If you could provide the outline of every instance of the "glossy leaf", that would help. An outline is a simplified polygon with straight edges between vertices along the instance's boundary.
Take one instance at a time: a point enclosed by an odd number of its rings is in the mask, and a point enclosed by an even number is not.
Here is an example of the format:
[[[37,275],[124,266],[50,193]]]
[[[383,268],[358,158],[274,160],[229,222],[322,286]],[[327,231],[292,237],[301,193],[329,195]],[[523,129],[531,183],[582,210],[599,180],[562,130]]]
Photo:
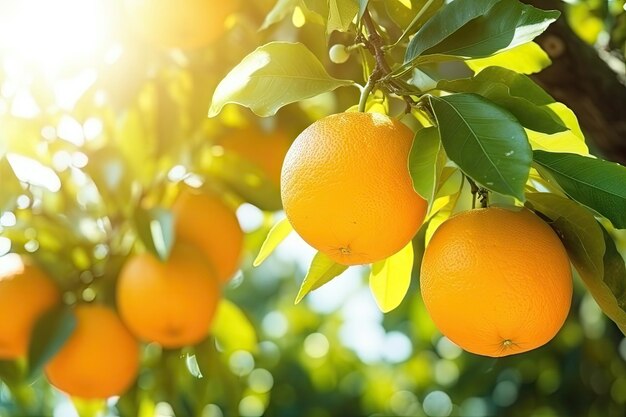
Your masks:
[[[227,352],[232,352],[238,350],[243,350],[253,352],[257,351],[257,345],[258,341],[255,329],[250,321],[243,311],[237,305],[226,299],[222,299],[219,304],[210,332],[216,339],[222,349]]]
[[[442,8],[427,22],[421,28],[410,41],[404,59],[404,63],[409,63],[415,60],[425,51],[437,45],[457,31],[472,20],[486,14],[499,0],[487,0],[483,1],[467,0],[456,0]]]
[[[253,262],[253,266],[257,267],[263,263],[283,240],[294,230],[287,218],[283,218],[271,228],[265,240],[262,245],[258,255]]]
[[[466,63],[471,69],[477,73],[487,68],[494,66],[501,67],[523,74],[533,74],[538,72],[549,66],[552,62],[546,52],[535,42],[529,42],[485,58],[479,58],[466,61]]]
[[[288,104],[345,86],[353,85],[352,81],[333,78],[326,71],[315,55],[302,43],[272,42],[258,48],[246,57],[226,75],[216,88],[209,111],[209,117],[215,117],[227,103],[235,103],[248,107],[256,114],[263,117],[274,115],[280,108]]]
[[[591,208],[611,221],[616,228],[626,229],[626,168],[618,164],[598,159],[567,153],[555,153],[536,150],[534,154],[534,160],[540,172],[548,181],[557,183],[569,197]]]
[[[295,301],[296,304],[300,302],[307,294],[324,285],[345,271],[349,267],[337,263],[321,252],[317,252],[312,261],[307,274],[304,279]]]
[[[586,208],[567,198],[551,193],[527,193],[527,205],[552,220],[552,225],[558,230],[572,262],[579,272],[588,276],[602,277],[604,272],[603,259],[605,248],[603,234],[594,217]]]
[[[585,142],[569,130],[553,134],[549,134],[527,130],[526,132],[530,143],[533,150],[540,150],[552,152],[558,152],[573,153],[585,156],[589,154],[589,150]]]
[[[443,150],[439,134],[439,129],[436,127],[427,127],[417,131],[413,143],[409,157],[409,169],[415,191],[432,205],[437,191],[438,181],[441,175],[447,159]]]
[[[543,150],[553,152],[557,152],[574,153],[585,156],[589,155],[589,150],[585,142],[585,139],[580,127],[576,116],[573,111],[563,104],[558,102],[554,102],[547,105],[550,110],[556,114],[569,130],[553,134],[548,134],[527,130],[527,133],[533,150]]]
[[[528,77],[500,67],[489,67],[472,78],[450,81],[444,80],[438,83],[438,88],[452,92],[459,92],[476,93],[486,98],[512,113],[525,128],[535,131],[550,134],[566,131],[568,129],[555,112],[550,109],[547,105],[555,101]]]
[[[346,32],[349,28],[352,22],[359,12],[360,7],[357,0],[329,0],[329,12],[327,26],[327,33],[329,34],[335,31]]]
[[[436,118],[442,142],[447,155],[454,162],[468,175],[484,187],[499,193],[512,196],[524,201],[524,187],[529,175],[532,158],[532,152],[523,128],[510,113],[478,95],[472,94],[455,94],[444,97],[430,97],[430,103]]]
[[[542,10],[515,0],[501,0],[485,14],[470,22],[438,44],[424,51],[423,55],[434,54],[467,58],[475,58],[486,57],[515,47],[533,40],[537,36],[559,17],[560,12]]]
[[[610,234],[601,226],[604,235],[606,250],[604,257],[604,278],[603,282],[611,293],[607,295],[606,291],[596,290],[603,296],[594,297],[599,303],[604,311],[618,326],[622,332],[626,335],[626,264],[624,259],[618,250]]]
[[[369,286],[379,308],[383,312],[388,312],[396,308],[403,300],[410,286],[414,255],[412,242],[409,242],[405,247],[395,254],[388,258],[373,264],[369,280]]]
[[[29,377],[34,377],[49,360],[61,349],[76,327],[76,318],[73,311],[69,308],[64,306],[46,312],[42,317],[37,320],[32,332],[28,352]]]
[[[587,209],[571,200],[554,194],[544,193],[529,193],[527,197],[528,205],[550,219],[552,225],[558,232],[572,262],[590,293],[606,315],[614,321],[624,331],[626,327],[626,270],[624,263],[610,236]]]

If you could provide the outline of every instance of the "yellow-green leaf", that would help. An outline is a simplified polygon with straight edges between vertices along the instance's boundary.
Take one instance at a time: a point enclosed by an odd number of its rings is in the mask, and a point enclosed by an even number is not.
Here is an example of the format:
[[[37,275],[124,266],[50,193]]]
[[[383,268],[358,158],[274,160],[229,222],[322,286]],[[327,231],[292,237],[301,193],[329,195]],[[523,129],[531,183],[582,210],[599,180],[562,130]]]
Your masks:
[[[496,66],[506,68],[524,74],[534,74],[551,65],[551,61],[548,55],[539,45],[534,42],[529,42],[511,49],[486,58],[475,59],[466,61],[466,63],[471,69],[477,73],[490,66]]]
[[[349,29],[350,25],[358,13],[359,11],[359,5],[356,0],[344,0],[340,1],[336,0],[329,0],[329,11],[327,27],[327,33],[329,34],[336,30],[341,32],[345,32]]]
[[[553,134],[547,134],[530,130],[526,130],[529,141],[533,150],[541,150],[553,152],[558,152],[573,153],[585,156],[589,155],[589,151],[587,146],[583,140],[582,140],[570,130]]]
[[[349,267],[337,263],[321,252],[318,252],[314,257],[296,298],[295,303],[299,303],[307,294],[327,283],[345,271]]]
[[[255,330],[251,322],[239,307],[227,299],[222,299],[220,303],[212,326],[211,333],[223,349],[227,352],[231,352],[237,350],[245,350],[251,352],[256,351],[258,342]]]
[[[293,228],[286,217],[274,225],[270,230],[256,258],[253,263],[255,267],[259,266],[275,249],[293,230]]]
[[[273,115],[283,106],[330,91],[342,86],[354,85],[353,81],[336,79],[329,75],[317,57],[303,43],[271,42],[258,48],[243,59],[238,65],[233,68],[219,84],[214,93],[209,111],[209,117],[215,117],[227,103],[234,103],[248,107],[257,115],[264,117]]]
[[[409,242],[403,249],[385,260],[377,262],[372,265],[372,269],[369,280],[370,288],[380,310],[386,313],[394,309],[401,303],[409,289],[414,258],[412,242]]]

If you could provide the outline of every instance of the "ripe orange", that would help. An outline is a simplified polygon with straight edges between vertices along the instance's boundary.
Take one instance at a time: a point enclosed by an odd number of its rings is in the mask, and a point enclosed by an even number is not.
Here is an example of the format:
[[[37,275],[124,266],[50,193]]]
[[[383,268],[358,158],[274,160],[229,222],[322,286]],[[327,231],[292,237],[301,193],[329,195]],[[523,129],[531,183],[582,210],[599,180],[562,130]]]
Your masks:
[[[101,399],[124,393],[135,380],[139,367],[139,348],[137,342],[112,309],[101,305],[80,305],[75,308],[77,325],[73,333],[60,350],[45,367],[46,376],[51,384],[69,395],[89,399]]]
[[[140,254],[131,258],[123,268],[119,276],[117,286],[117,304],[121,317],[135,335],[144,341],[157,342],[168,348],[175,348],[195,344],[207,336],[220,296],[219,284],[213,272],[198,249],[192,246],[178,241],[173,248],[169,258],[166,262],[162,262],[149,253]]]
[[[544,222],[529,210],[514,211],[501,208],[488,208],[468,211],[454,216],[442,224],[435,232],[426,249],[421,266],[420,286],[424,303],[434,322],[443,334],[467,351],[482,355],[497,357],[528,351],[543,345],[552,339],[562,326],[569,312],[572,294],[572,280],[570,264],[566,251],[556,233]]]
[[[257,166],[260,170],[266,174],[268,179],[278,186],[280,182],[281,170],[283,160],[290,146],[290,140],[288,136],[284,131],[278,130],[271,132],[264,132],[257,128],[248,128],[246,129],[241,129],[223,137],[216,143],[224,148],[226,153],[232,152],[243,158],[249,162]]]
[[[10,254],[0,258],[0,318],[0,359],[15,359],[26,355],[32,330],[35,323],[40,316],[59,302],[60,296],[59,291],[50,278],[41,270],[15,254]]]
[[[182,1],[170,0],[125,0],[125,6],[130,26],[146,39],[151,42],[166,47],[176,47],[189,49],[201,47],[219,38],[225,30],[224,25],[226,18],[238,8],[238,1],[230,0],[226,1],[210,0],[186,0]]]
[[[215,270],[215,274],[220,282],[225,283],[231,278],[238,268],[243,248],[243,233],[234,211],[230,208],[215,195],[195,193],[191,191],[185,191],[179,198],[172,209],[176,217],[175,224],[176,238],[196,246],[202,251],[204,256]]]
[[[298,136],[285,157],[281,178],[281,196],[286,214],[292,226],[305,241],[337,262],[346,265],[372,263],[390,256],[404,247],[413,237],[422,223],[426,212],[427,204],[413,189],[407,165],[414,134],[406,126],[381,114],[347,112],[326,117],[315,122]]]

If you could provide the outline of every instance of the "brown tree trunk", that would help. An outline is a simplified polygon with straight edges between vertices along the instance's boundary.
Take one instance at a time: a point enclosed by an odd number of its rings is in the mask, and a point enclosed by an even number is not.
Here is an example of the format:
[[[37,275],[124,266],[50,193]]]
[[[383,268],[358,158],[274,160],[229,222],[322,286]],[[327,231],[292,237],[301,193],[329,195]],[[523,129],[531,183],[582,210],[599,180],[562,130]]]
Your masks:
[[[536,40],[552,58],[553,64],[533,78],[556,99],[564,103],[575,112],[585,133],[591,148],[605,158],[626,165],[626,86],[621,83],[616,73],[600,57],[595,49],[584,42],[574,33],[563,16]],[[559,0],[523,0],[526,2],[542,9],[563,9],[563,3]]]

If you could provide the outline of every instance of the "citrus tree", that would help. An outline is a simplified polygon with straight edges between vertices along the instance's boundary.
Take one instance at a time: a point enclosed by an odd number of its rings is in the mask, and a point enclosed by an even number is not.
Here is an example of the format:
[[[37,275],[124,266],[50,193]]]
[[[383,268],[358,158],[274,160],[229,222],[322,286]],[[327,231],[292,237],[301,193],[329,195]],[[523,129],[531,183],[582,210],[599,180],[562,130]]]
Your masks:
[[[0,379],[0,413],[11,415],[63,413],[69,397],[80,416],[358,415],[388,413],[407,415],[494,415],[518,401],[519,416],[542,409],[546,395],[559,391],[564,399],[574,391],[555,370],[566,353],[576,352],[593,375],[612,369],[611,389],[601,391],[593,381],[587,391],[610,398],[591,412],[620,416],[626,401],[626,364],[613,360],[626,325],[626,167],[591,154],[576,114],[547,91],[541,75],[558,56],[544,40],[562,13],[513,0],[327,0],[290,0],[246,2],[127,0],[86,5],[108,36],[89,38],[88,25],[57,38],[2,44],[0,120],[0,227],[4,256],[0,258]],[[362,330],[346,331],[348,313],[303,300],[338,289],[350,276],[365,279],[378,310],[371,318],[389,341],[385,361],[368,360],[365,340],[352,341]],[[614,48],[623,50],[623,9],[587,2],[564,8],[576,35],[593,44],[609,26]],[[597,305],[611,322],[606,338],[586,350],[581,329],[596,334],[589,320]],[[307,272],[284,259],[297,233],[314,251]],[[1,10],[13,39],[28,39],[14,23],[21,11],[18,1]],[[81,41],[81,33],[88,42],[90,54],[62,55]],[[557,415],[582,406],[555,404]],[[453,402],[442,389],[455,390],[464,401]],[[368,315],[360,311],[354,320],[367,327]],[[532,386],[540,391],[539,399],[522,394]],[[572,305],[584,312],[580,322],[570,313]],[[497,378],[486,374],[489,367],[498,369]],[[493,390],[492,400],[485,400],[484,389]],[[47,20],[27,21],[45,27]]]

